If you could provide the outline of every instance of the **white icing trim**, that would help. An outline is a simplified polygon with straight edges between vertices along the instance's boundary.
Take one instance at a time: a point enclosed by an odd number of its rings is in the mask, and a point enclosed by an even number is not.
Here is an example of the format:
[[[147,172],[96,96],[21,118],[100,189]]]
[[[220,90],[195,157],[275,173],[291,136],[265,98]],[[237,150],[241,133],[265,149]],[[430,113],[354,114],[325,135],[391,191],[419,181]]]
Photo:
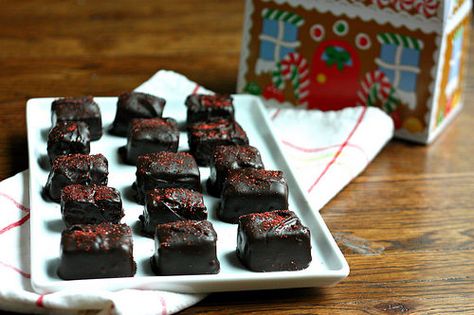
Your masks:
[[[251,38],[252,21],[251,17],[254,10],[253,4],[253,0],[246,0],[245,10],[243,24],[242,38],[240,59],[238,76],[237,81],[237,92],[242,93],[245,87],[246,83],[245,76],[248,70],[247,65],[247,60],[249,56],[249,46]]]
[[[447,33],[445,33],[441,36],[436,36],[436,47],[439,47],[433,53],[434,66],[431,70],[431,75],[432,79],[429,87],[430,97],[427,102],[428,111],[425,116],[425,121],[427,125],[427,131],[429,135],[432,130],[436,119],[436,113],[434,112],[437,108],[440,92],[441,94],[441,87],[442,73],[444,66],[446,50],[446,43]]]
[[[276,70],[276,62],[272,61],[265,60],[261,59],[258,59],[255,65],[255,72],[258,76],[259,75],[263,73],[274,72],[272,71]]]
[[[429,136],[426,142],[428,144],[430,143],[439,136],[439,135],[452,121],[460,112],[463,107],[463,104],[462,99],[456,106],[441,123],[434,131],[430,132]]]

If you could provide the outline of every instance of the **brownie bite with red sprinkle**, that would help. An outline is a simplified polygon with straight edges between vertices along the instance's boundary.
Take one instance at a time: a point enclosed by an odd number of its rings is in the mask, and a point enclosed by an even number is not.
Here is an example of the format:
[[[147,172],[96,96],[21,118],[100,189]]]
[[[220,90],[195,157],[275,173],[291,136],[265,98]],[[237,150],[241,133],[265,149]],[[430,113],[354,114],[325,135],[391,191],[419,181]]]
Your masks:
[[[197,94],[193,94],[188,96],[185,102],[187,109],[187,125],[198,122],[202,122],[222,118],[232,120],[234,120],[234,111],[233,100],[231,96],[218,94],[213,95]]]
[[[136,268],[136,264],[133,257],[133,249],[132,230],[125,224],[102,223],[97,225],[74,225],[61,233],[61,253],[60,262],[58,270],[58,276],[65,280],[89,279],[96,278],[129,277],[135,276]]]
[[[165,99],[150,94],[138,92],[127,93],[122,93],[118,98],[116,114],[110,132],[113,134],[126,137],[132,120],[132,119],[139,118],[161,118],[166,103]]]
[[[122,200],[119,191],[111,187],[96,185],[88,186],[77,184],[64,187],[61,194],[61,210],[63,221],[67,227],[76,224],[98,224],[104,222],[115,223],[119,223],[124,215],[122,204]]]
[[[210,160],[210,176],[207,182],[207,187],[208,193],[216,197],[220,197],[224,183],[226,180],[230,171],[240,169],[246,168],[263,169],[264,167],[259,150],[252,146],[240,145],[233,146],[217,146],[214,150]]]
[[[88,125],[81,121],[64,121],[62,122],[58,122],[50,131],[48,135],[47,146],[47,150],[51,163],[57,156],[78,153],[85,154],[89,154],[90,150],[90,133]]]
[[[90,137],[92,141],[100,139],[102,135],[102,122],[100,109],[98,105],[94,100],[92,96],[76,97],[71,97],[58,99],[52,102],[51,111],[52,109],[52,119],[53,125],[63,121],[83,121],[88,125],[90,132]]]
[[[288,209],[288,186],[282,172],[278,171],[248,168],[234,170],[230,172],[223,188],[221,203],[218,213],[219,218],[223,221],[231,223],[237,223],[240,216],[252,213],[269,211],[277,209]]]
[[[188,127],[188,142],[191,154],[194,156],[198,164],[202,166],[208,166],[213,152],[216,147],[220,145],[248,145],[249,141],[245,132],[239,124],[232,120],[221,119],[212,121],[196,123]]]
[[[286,210],[277,210],[268,212],[245,215],[239,218],[236,253],[242,263],[250,270],[259,272],[276,271],[290,271],[301,270],[307,268],[312,260],[311,251],[310,230],[304,226],[294,212]]]
[[[216,247],[217,235],[212,225],[209,221],[176,221],[174,222],[157,225],[155,237],[155,252],[151,260],[152,270],[158,275],[179,275],[202,274],[217,274],[220,270],[220,265],[216,253]]]
[[[154,236],[156,225],[175,221],[186,220],[207,220],[207,210],[203,199],[203,195],[199,192],[183,188],[165,188],[163,189],[155,189],[146,193],[145,204],[143,214],[140,218],[143,233],[149,236]]]
[[[137,161],[138,156],[143,154],[164,151],[177,152],[179,139],[179,132],[177,124],[175,120],[171,118],[151,118],[149,119],[133,119],[128,134],[128,139],[126,149],[126,162],[135,165]]]
[[[139,156],[137,162],[136,181],[133,186],[136,191],[137,202],[143,204],[146,192],[156,188],[181,187],[201,192],[200,178],[200,174],[198,166],[192,155],[185,152],[159,152],[157,153],[150,153]]]
[[[45,191],[52,200],[59,202],[61,197],[61,192],[63,188],[69,185],[75,184],[90,185],[94,184],[99,185],[107,185],[108,179],[108,160],[101,154],[92,155],[80,154],[60,155],[54,160],[45,187]]]

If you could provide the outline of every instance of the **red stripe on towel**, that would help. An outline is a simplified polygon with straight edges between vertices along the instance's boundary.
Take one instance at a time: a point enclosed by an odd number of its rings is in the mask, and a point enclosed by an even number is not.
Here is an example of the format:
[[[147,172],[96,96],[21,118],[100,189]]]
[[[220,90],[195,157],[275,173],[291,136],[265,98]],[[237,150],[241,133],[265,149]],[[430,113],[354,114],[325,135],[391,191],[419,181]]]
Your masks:
[[[29,212],[30,210],[29,208],[20,203],[15,200],[10,196],[2,192],[0,192],[0,196],[1,196],[7,199],[13,203],[17,208],[25,212]]]
[[[24,217],[17,221],[5,227],[0,230],[0,235],[8,231],[9,230],[22,225],[30,218],[30,214],[28,212],[28,214],[24,216]]]
[[[28,273],[16,267],[6,263],[0,261],[0,265],[7,268],[12,270],[18,273],[22,276],[29,279],[30,277],[31,279],[31,274]]]

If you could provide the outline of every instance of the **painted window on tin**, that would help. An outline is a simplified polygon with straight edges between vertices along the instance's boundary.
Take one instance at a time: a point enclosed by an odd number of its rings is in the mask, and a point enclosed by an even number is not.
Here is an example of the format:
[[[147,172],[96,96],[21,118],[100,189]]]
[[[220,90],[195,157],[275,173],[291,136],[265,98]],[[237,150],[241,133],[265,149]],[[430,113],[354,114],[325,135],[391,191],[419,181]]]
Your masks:
[[[422,41],[408,36],[391,33],[380,33],[377,38],[381,45],[380,55],[375,61],[381,71],[386,75],[396,92],[399,99],[404,103],[408,105],[410,109],[416,109],[416,91],[418,76],[420,72],[420,54],[423,47]]]
[[[295,52],[295,49],[300,46],[300,42],[298,40],[298,29],[305,21],[298,15],[292,12],[266,8],[268,9],[262,10],[262,31],[259,37],[260,41],[259,56],[258,60],[257,60],[255,72],[259,74],[263,72],[270,72],[275,70],[276,63],[283,59],[287,55],[292,52]]]
[[[453,38],[452,43],[452,51],[451,56],[449,62],[449,68],[450,68],[449,72],[448,81],[446,89],[446,93],[448,96],[452,95],[459,85],[460,74],[461,68],[460,70],[462,52],[463,44],[463,37],[464,27],[460,27],[456,32]]]

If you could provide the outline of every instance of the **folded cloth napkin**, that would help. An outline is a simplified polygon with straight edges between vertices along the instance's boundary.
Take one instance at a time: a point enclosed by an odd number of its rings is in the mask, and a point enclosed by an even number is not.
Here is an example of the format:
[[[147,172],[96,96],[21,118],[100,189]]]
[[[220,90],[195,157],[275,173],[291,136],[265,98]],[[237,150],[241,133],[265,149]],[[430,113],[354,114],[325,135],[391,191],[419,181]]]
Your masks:
[[[335,112],[306,111],[287,109],[269,109],[269,114],[281,143],[285,154],[302,188],[306,191],[314,209],[319,210],[353,178],[361,172],[391,137],[393,132],[393,125],[390,118],[381,111],[375,108],[358,107]],[[96,314],[172,314],[203,300],[204,294],[185,294],[159,291],[127,289],[115,292],[91,290],[86,292],[82,291],[62,291],[45,295],[36,294],[30,286],[29,229],[28,171],[24,171],[12,177],[0,182],[0,203],[2,211],[0,218],[0,246],[3,250],[0,259],[0,309],[28,313],[48,313],[71,314],[84,313],[86,310]],[[167,97],[183,96],[183,100],[189,93],[211,93],[205,89],[181,75],[170,71],[160,71],[135,90]]]

